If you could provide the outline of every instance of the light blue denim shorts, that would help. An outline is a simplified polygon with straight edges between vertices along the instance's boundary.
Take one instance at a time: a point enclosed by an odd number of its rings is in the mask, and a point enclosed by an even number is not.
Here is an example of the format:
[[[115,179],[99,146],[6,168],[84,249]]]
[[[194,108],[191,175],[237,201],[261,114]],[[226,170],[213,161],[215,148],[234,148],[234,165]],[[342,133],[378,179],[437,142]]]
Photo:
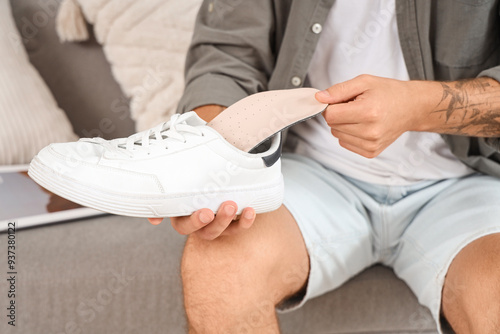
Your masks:
[[[304,238],[310,257],[310,274],[304,298],[294,305],[287,305],[280,311],[295,309],[310,299],[336,288],[372,264],[379,263],[392,267],[396,275],[407,283],[421,304],[429,308],[439,328],[441,295],[447,269],[460,250],[476,239],[489,234],[500,232],[500,179],[480,174],[474,174],[460,178],[422,182],[408,186],[389,186],[372,184],[353,179],[337,173],[308,158],[293,154],[284,154],[282,161],[282,171],[285,181],[285,205],[297,222]]]

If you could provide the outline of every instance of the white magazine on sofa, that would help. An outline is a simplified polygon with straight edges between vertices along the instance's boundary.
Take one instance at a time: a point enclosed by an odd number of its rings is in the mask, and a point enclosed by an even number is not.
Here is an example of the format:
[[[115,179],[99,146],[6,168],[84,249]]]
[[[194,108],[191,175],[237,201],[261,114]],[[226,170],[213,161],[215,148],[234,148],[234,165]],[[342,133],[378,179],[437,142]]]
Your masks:
[[[65,221],[95,216],[104,214],[103,212],[84,207],[56,195],[41,187],[30,178],[27,174],[28,165],[19,165],[15,166],[0,166],[0,232],[7,231],[8,222],[15,222],[16,229],[48,224]]]

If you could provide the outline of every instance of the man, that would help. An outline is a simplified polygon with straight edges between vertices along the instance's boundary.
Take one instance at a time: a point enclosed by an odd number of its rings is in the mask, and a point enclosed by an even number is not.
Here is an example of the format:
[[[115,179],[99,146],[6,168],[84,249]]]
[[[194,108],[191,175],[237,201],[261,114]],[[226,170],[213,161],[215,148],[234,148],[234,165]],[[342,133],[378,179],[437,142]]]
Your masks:
[[[252,208],[246,208],[237,218],[235,202],[224,202],[216,216],[208,209],[199,210],[189,217],[172,218],[173,227],[181,234],[189,234],[182,263],[185,304],[191,333],[279,333],[275,309],[288,310],[301,305],[307,300],[337,287],[367,267],[377,262],[393,267],[396,274],[408,284],[423,305],[429,307],[441,333],[439,321],[442,314],[457,333],[500,333],[500,327],[500,164],[499,146],[500,128],[500,51],[498,5],[497,1],[453,0],[428,1],[276,0],[204,1],[200,11],[187,62],[187,86],[179,107],[182,112],[194,109],[207,122],[236,100],[258,91],[309,86],[324,90],[316,95],[318,101],[330,104],[322,116],[297,125],[288,134],[287,145],[296,153],[283,156],[282,169],[285,180],[285,204],[276,211],[256,216]]]

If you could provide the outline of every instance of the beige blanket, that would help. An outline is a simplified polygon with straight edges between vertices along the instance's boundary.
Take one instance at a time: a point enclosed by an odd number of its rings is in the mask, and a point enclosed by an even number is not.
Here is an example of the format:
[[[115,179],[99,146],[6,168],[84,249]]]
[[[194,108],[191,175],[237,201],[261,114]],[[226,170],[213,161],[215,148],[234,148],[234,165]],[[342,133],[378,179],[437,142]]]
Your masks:
[[[94,32],[99,43],[103,45],[104,52],[111,65],[113,74],[126,96],[130,98],[131,113],[138,131],[150,128],[167,119],[174,112],[183,90],[184,83],[183,74],[185,55],[191,39],[195,17],[202,0],[64,0],[60,7],[57,22],[57,29],[61,41],[75,41],[87,39],[87,31],[81,15],[81,9],[86,20],[94,25]]]

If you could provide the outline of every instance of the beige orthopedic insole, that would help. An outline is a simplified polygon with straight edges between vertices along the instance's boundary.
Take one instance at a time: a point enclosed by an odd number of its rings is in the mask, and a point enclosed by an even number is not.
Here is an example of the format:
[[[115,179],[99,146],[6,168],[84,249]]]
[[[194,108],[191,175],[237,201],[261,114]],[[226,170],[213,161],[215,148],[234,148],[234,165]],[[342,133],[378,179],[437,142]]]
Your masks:
[[[207,124],[216,130],[230,143],[239,149],[247,152],[274,134],[292,125],[312,117],[322,112],[326,109],[327,105],[319,102],[315,99],[315,94],[319,90],[312,88],[296,88],[298,89],[278,90],[268,91],[254,94],[240,100],[229,107]]]

